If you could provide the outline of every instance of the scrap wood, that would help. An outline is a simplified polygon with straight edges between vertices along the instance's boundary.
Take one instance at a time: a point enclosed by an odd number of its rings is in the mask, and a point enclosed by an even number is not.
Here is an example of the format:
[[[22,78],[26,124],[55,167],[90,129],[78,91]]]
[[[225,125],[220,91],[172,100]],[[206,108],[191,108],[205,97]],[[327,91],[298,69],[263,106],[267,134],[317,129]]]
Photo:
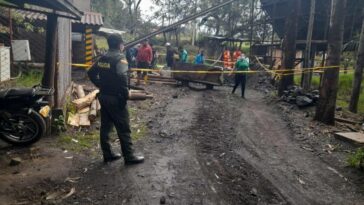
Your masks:
[[[83,113],[79,114],[79,124],[80,126],[84,126],[88,127],[91,126],[91,123],[89,119],[89,113]]]
[[[67,119],[67,124],[75,127],[79,127],[80,125],[80,116],[77,112],[76,114],[69,113],[68,120]]]
[[[90,107],[86,107],[82,109],[77,112],[78,113],[80,114],[85,113],[89,113],[90,111]]]
[[[351,120],[338,117],[335,117],[335,120],[339,122],[353,124],[359,124],[361,123]]]
[[[82,98],[86,96],[84,89],[82,85],[76,85],[75,83],[75,92],[78,98]]]
[[[96,98],[96,96],[99,92],[99,90],[95,90],[93,91],[84,97],[79,99],[74,100],[72,103],[76,106],[77,110],[80,110],[86,107],[91,105],[92,101]]]
[[[89,115],[88,117],[90,121],[95,121],[97,116],[97,100],[94,100],[91,105]]]
[[[98,99],[96,99],[97,107],[97,111],[100,111],[101,109],[101,105]]]
[[[134,101],[140,101],[150,99],[154,98],[153,97],[153,95],[151,94],[139,92],[131,92],[129,98],[129,100]]]
[[[363,133],[355,132],[337,132],[339,133],[335,133],[335,135],[336,137],[344,140],[349,141],[360,144],[364,144],[364,135]]]

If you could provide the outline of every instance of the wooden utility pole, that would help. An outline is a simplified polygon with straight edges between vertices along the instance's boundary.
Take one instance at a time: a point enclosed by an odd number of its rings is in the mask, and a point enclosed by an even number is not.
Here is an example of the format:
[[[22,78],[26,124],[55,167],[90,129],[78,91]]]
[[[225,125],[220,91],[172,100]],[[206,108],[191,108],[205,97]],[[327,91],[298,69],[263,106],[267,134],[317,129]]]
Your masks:
[[[56,15],[52,14],[48,14],[47,16],[46,39],[46,48],[45,63],[44,72],[42,80],[42,86],[46,88],[50,88],[54,89],[55,85],[55,72],[56,68],[57,40],[56,42],[57,33],[58,19]],[[49,100],[50,105],[53,106],[54,104],[54,100],[52,95]]]
[[[298,17],[300,9],[301,0],[292,0],[287,2],[290,6],[290,12],[286,19],[285,26],[285,32],[283,46],[283,56],[282,69],[293,70],[295,66],[296,54],[296,41],[297,33]],[[288,90],[288,87],[294,84],[294,80],[293,71],[289,71],[291,72],[286,72],[282,75],[278,91],[278,95],[282,97],[284,90]]]
[[[327,66],[336,66],[336,68],[330,68],[325,70],[322,81],[322,86],[320,89],[320,98],[317,107],[316,111],[315,120],[328,124],[335,124],[335,113],[338,88],[341,55],[343,40],[345,15],[346,13],[347,0],[332,0],[332,10],[331,14],[329,34],[328,39],[328,57]]]
[[[358,49],[356,65],[355,69],[353,85],[353,89],[350,102],[349,109],[352,112],[357,113],[358,109],[358,105],[360,94],[361,88],[361,84],[363,79],[364,59],[364,18],[363,18],[361,34],[360,35],[359,49]],[[364,9],[363,12],[364,14]]]
[[[250,19],[250,55],[252,55],[252,47],[253,43],[254,29],[254,14],[255,0],[251,0],[251,4]]]
[[[275,32],[274,28],[275,26],[276,10],[277,5],[275,4],[277,4],[274,0],[273,7],[272,23],[272,29],[271,44],[271,53],[270,51],[272,66],[273,66],[275,60],[274,55],[274,51],[275,47],[273,46],[274,42],[274,38]]]
[[[314,26],[315,17],[316,1],[317,0],[311,0],[310,4],[310,14],[308,28],[306,43],[306,46],[304,60],[304,68],[308,68],[313,67],[314,63],[312,62],[311,61],[312,54],[311,50],[312,42],[312,38]],[[304,69],[302,84],[303,89],[306,91],[310,90],[311,86],[312,74],[313,73],[312,70],[308,69]]]

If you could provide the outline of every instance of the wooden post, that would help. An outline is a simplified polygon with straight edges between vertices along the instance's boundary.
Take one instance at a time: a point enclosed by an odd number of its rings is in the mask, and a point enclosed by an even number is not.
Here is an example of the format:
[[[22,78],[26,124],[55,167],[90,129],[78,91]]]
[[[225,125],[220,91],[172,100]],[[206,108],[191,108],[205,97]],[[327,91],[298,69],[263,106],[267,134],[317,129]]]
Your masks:
[[[310,14],[308,28],[306,43],[306,46],[304,58],[304,68],[308,68],[312,67],[311,57],[312,55],[311,49],[312,43],[312,38],[314,26],[315,17],[316,1],[317,0],[311,0],[310,4]],[[302,86],[305,91],[306,91],[310,90],[311,86],[312,72],[312,70],[304,69],[304,73],[302,75],[303,77],[302,82]]]
[[[56,62],[57,44],[56,38],[57,36],[57,31],[58,19],[56,15],[52,14],[48,14],[47,17],[46,46],[45,65],[44,72],[42,80],[42,86],[47,88],[51,88],[54,89],[54,85],[55,85],[54,81],[55,77]],[[54,104],[54,97],[52,96],[48,98],[49,103],[52,107]]]
[[[274,62],[275,58],[274,57],[274,50],[273,52],[274,48],[273,46],[274,42],[274,28],[275,24],[276,10],[276,1],[274,1],[273,8],[272,26],[272,30],[271,43],[272,47],[271,45],[271,53],[270,51],[271,58],[271,62]]]
[[[254,14],[255,0],[251,0],[251,6],[250,21],[250,55],[252,55],[252,47],[253,43],[254,27]]]
[[[361,32],[360,37],[359,47],[357,55],[357,60],[355,70],[353,85],[353,89],[350,102],[349,109],[352,112],[356,113],[358,110],[358,105],[360,94],[361,86],[363,77],[364,61],[364,19],[363,19]]]
[[[296,39],[297,35],[298,17],[298,13],[300,12],[300,8],[301,0],[293,0],[288,3],[292,9],[290,9],[290,12],[286,19],[285,28],[285,33],[283,45],[283,56],[282,69],[293,70],[295,66],[296,54]],[[285,72],[286,75],[283,75],[279,84],[278,95],[282,97],[284,90],[288,90],[288,87],[294,84],[294,80],[293,71]]]
[[[339,79],[339,75],[342,47],[344,30],[345,12],[346,12],[347,0],[332,0],[332,10],[331,19],[328,42],[328,57],[327,66],[338,66],[335,68],[331,68],[324,71],[322,86],[320,90],[320,99],[319,99],[316,111],[315,120],[328,124],[335,124],[335,113]]]

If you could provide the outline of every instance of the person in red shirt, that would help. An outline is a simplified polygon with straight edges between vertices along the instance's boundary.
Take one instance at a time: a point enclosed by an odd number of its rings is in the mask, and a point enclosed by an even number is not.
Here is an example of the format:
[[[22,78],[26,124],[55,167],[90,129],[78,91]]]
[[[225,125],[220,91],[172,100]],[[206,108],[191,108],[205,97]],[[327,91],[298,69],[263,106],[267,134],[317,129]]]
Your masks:
[[[137,67],[142,69],[146,69],[150,68],[153,56],[152,49],[149,44],[147,39],[146,41],[143,41],[141,46],[139,47],[136,59],[137,63]],[[143,72],[143,75],[141,76],[142,72],[138,71],[138,80],[137,84],[141,83],[140,82],[140,78],[146,76],[147,72]]]

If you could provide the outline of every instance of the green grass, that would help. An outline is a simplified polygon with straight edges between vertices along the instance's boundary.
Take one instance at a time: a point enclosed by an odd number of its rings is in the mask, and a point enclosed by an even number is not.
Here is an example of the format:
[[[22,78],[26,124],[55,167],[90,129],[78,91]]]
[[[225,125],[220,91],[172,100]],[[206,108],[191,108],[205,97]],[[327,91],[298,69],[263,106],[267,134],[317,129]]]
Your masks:
[[[43,74],[43,72],[39,70],[31,70],[31,71],[27,73],[23,73],[21,76],[21,77],[16,80],[16,86],[19,87],[32,87],[41,83],[42,78]]]
[[[340,75],[339,84],[339,88],[337,102],[337,106],[345,108],[348,108],[350,100],[352,89],[353,80],[353,76],[352,72],[347,74],[341,73]],[[359,113],[364,113],[364,83],[362,83],[361,94],[359,99],[358,110]],[[319,88],[320,78],[319,76],[313,76],[312,81],[312,85],[314,89],[318,89]],[[294,77],[295,83],[295,84],[300,85],[301,81],[301,75],[297,75]]]
[[[138,110],[135,108],[129,108],[129,112],[130,118],[131,123],[130,124],[132,133],[131,133],[133,142],[134,141],[137,141],[141,139],[147,135],[148,131],[148,129],[144,121],[138,121],[136,115],[137,117]]]
[[[99,134],[98,130],[93,132],[87,133],[83,132],[67,133],[61,134],[58,139],[58,146],[65,150],[67,150],[75,152],[81,152],[89,149],[96,146],[99,141]]]
[[[364,148],[360,148],[356,150],[356,152],[348,156],[347,162],[350,167],[362,169],[364,168],[363,166],[364,164]]]

